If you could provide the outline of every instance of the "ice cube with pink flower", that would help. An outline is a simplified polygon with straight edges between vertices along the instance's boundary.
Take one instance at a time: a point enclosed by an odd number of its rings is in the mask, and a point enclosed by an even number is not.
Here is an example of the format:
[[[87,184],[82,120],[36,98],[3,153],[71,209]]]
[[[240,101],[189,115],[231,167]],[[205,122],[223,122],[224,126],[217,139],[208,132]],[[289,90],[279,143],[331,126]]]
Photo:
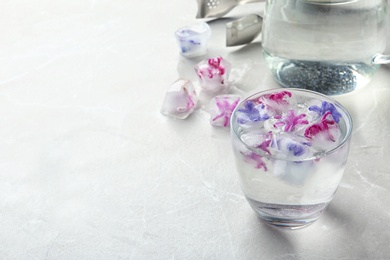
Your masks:
[[[185,119],[196,109],[196,105],[198,100],[196,92],[192,82],[186,79],[179,79],[173,83],[169,88],[166,93],[161,109],[161,113],[165,115],[180,119]]]
[[[238,104],[240,100],[240,96],[238,95],[231,94],[228,94],[224,95],[218,95],[213,98],[210,102],[210,124],[214,126],[221,127],[229,127],[230,125],[230,118],[233,111]]]
[[[195,66],[195,70],[198,77],[199,83],[202,89],[207,92],[212,93],[222,93],[227,91],[229,86],[228,83],[228,79],[230,74],[231,68],[231,63],[219,56],[218,57],[206,59],[201,61]]]

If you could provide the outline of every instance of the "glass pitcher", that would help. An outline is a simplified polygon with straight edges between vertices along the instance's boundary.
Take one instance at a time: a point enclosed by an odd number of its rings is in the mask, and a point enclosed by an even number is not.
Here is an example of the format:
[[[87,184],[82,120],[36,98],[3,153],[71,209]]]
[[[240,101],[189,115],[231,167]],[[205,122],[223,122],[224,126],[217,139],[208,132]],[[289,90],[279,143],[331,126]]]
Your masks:
[[[387,17],[387,0],[267,0],[263,21],[262,36],[263,54],[275,78],[282,86],[309,89],[329,95],[333,95],[347,93],[367,84],[381,63],[388,63],[388,56],[381,55],[386,47]]]

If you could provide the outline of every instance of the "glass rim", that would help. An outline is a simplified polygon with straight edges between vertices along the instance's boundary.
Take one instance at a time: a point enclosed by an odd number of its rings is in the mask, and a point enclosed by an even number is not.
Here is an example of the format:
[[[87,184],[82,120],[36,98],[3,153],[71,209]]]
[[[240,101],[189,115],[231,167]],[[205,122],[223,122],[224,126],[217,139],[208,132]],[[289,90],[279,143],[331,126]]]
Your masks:
[[[305,89],[295,88],[287,88],[281,87],[279,88],[274,88],[265,90],[261,90],[253,93],[241,100],[232,112],[230,120],[231,132],[238,141],[242,144],[249,150],[263,157],[270,159],[274,159],[286,161],[291,162],[299,162],[310,161],[323,158],[330,155],[345,146],[351,138],[352,135],[353,125],[352,117],[346,108],[333,98],[321,93],[314,91]],[[307,93],[312,95],[319,96],[321,101],[331,101],[337,108],[341,109],[344,116],[342,116],[346,123],[346,131],[341,142],[333,148],[320,153],[319,155],[302,158],[298,159],[282,157],[280,156],[267,154],[266,152],[254,148],[248,145],[240,138],[236,128],[237,122],[234,122],[236,117],[237,111],[244,103],[254,97],[258,97],[270,93],[277,92],[280,91],[289,91],[293,92]]]

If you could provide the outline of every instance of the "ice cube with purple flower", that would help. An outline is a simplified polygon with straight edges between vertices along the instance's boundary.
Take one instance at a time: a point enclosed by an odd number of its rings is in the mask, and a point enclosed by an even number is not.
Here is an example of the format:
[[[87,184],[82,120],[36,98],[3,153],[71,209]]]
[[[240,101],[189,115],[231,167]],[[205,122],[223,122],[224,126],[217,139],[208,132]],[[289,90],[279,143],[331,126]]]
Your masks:
[[[237,122],[244,125],[249,124],[255,123],[268,120],[271,117],[266,113],[265,109],[265,105],[260,103],[258,103],[252,100],[249,100],[244,103],[244,107],[238,109],[238,113]]]
[[[175,32],[175,36],[179,47],[181,55],[185,57],[190,58],[201,56],[207,54],[207,49],[208,41],[211,35],[211,29],[209,25],[205,22],[200,22],[195,24],[183,27],[179,29]]]

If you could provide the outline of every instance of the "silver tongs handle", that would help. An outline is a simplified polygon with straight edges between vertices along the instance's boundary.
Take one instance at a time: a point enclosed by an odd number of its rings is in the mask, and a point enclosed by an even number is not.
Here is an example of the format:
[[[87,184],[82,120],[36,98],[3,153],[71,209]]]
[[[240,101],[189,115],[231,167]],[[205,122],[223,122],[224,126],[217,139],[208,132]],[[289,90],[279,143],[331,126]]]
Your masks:
[[[251,3],[263,2],[266,0],[197,0],[198,7],[198,11],[196,17],[197,18],[218,18],[223,16],[231,11],[235,6]]]
[[[226,23],[226,46],[230,47],[231,46],[235,46],[247,44],[251,42],[261,33],[262,29],[262,17],[254,14],[250,14],[245,16],[241,18],[228,23]]]
[[[374,56],[372,59],[372,63],[375,64],[389,64],[390,62],[390,55],[379,54],[379,53],[375,55]]]

